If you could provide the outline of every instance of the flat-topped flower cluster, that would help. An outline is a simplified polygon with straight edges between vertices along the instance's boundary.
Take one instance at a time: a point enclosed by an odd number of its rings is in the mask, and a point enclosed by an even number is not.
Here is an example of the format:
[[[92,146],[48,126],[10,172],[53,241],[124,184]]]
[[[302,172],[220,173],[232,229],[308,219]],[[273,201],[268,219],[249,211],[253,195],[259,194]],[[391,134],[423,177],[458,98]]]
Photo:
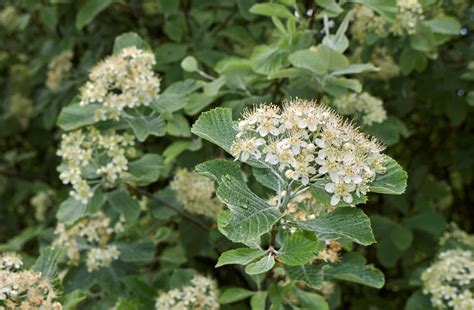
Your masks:
[[[216,281],[209,277],[196,274],[190,282],[190,284],[179,289],[174,289],[164,293],[160,294],[156,300],[155,307],[158,310],[179,310],[190,309],[214,310],[219,309],[220,305],[218,300],[219,296],[219,290]]]
[[[409,35],[415,34],[417,30],[417,26],[419,21],[424,19],[423,10],[421,5],[418,0],[397,0],[397,13],[395,21],[389,30],[396,35],[401,35],[405,33]]]
[[[57,236],[52,245],[65,247],[69,265],[78,265],[80,261],[80,253],[82,249],[87,251],[86,265],[89,272],[95,271],[103,267],[110,266],[113,260],[118,260],[120,253],[115,245],[110,245],[110,242],[116,234],[123,232],[124,228],[124,218],[119,219],[112,227],[111,219],[102,212],[98,212],[88,217],[82,219],[75,224],[69,227],[61,223],[57,225],[55,232]]]
[[[333,103],[339,113],[352,116],[363,124],[369,126],[375,123],[381,123],[387,118],[387,114],[384,108],[382,100],[366,92],[358,94],[356,93],[350,93],[342,96],[335,99]]]
[[[175,191],[177,200],[179,201],[188,212],[206,216],[206,217],[215,219],[220,211],[222,210],[223,205],[215,195],[214,182],[208,178],[192,172],[190,172],[185,169],[178,169],[176,172],[174,177],[170,184],[171,188]]]
[[[438,260],[425,271],[422,274],[421,279],[423,282],[423,293],[430,295],[433,306],[440,309],[467,310],[474,309],[474,295],[472,289],[474,282],[474,257],[472,252],[458,249],[444,251],[440,254]]]
[[[158,76],[154,74],[152,68],[156,61],[153,53],[139,49],[135,47],[128,47],[123,49],[117,54],[108,57],[93,68],[89,76],[89,81],[81,88],[80,95],[81,98],[80,105],[83,106],[90,104],[97,103],[102,106],[97,109],[95,114],[96,120],[105,120],[109,119],[118,120],[125,108],[135,108],[141,106],[148,106],[153,100],[157,98],[160,88],[160,80]]]
[[[113,184],[125,175],[128,169],[128,160],[126,155],[134,152],[134,136],[127,133],[119,134],[114,131],[110,131],[106,133],[102,133],[97,129],[92,126],[85,130],[78,130],[64,133],[57,154],[62,158],[63,162],[59,169],[61,171],[60,178],[64,184],[71,184],[74,190],[70,192],[71,196],[85,204],[93,197],[93,191],[87,179],[103,181]]]
[[[72,62],[73,54],[72,50],[65,50],[53,58],[48,65],[48,69],[46,85],[48,89],[54,93],[59,91],[61,87],[63,81],[67,76],[73,66]]]
[[[384,158],[381,152],[383,148],[377,140],[366,136],[350,123],[342,119],[329,108],[310,101],[297,99],[285,103],[282,109],[272,104],[256,106],[252,111],[247,111],[237,125],[237,135],[231,147],[231,151],[235,158],[245,162],[249,160],[257,161],[290,180],[300,182],[305,186],[314,181],[322,181],[327,192],[332,194],[331,205],[336,205],[342,200],[350,205],[353,201],[354,196],[365,195],[369,189],[369,185],[375,178],[377,174],[385,172]]]
[[[62,309],[61,304],[57,302],[58,296],[50,280],[42,277],[41,273],[33,270],[21,270],[23,263],[21,257],[15,253],[5,253],[0,255],[0,309],[29,309],[52,310],[58,310]]]

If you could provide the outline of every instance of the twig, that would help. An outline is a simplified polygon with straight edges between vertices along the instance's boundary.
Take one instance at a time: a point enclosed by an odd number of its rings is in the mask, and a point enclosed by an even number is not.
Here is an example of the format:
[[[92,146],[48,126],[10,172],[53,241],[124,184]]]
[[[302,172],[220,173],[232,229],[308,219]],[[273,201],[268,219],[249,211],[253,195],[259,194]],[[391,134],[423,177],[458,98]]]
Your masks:
[[[180,210],[174,206],[147,191],[135,188],[131,188],[135,191],[158,202],[164,206],[175,211],[183,217],[193,222],[198,225],[205,230],[209,230],[211,227],[208,226],[192,216]]]

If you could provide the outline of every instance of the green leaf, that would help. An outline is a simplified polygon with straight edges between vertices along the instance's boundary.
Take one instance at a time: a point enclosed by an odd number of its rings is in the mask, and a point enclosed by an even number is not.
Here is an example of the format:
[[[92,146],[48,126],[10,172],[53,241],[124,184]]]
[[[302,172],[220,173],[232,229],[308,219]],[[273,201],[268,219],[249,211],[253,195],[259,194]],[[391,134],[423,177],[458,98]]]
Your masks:
[[[334,96],[338,96],[347,92],[347,88],[355,92],[360,93],[362,90],[362,86],[359,80],[355,79],[349,79],[341,77],[336,78],[332,76],[328,76],[324,79],[324,83],[323,87],[325,91]]]
[[[262,45],[255,47],[250,58],[251,65],[253,70],[258,73],[266,75],[269,75],[279,71],[283,66],[286,59],[288,55],[288,52],[277,46]]]
[[[378,193],[387,194],[393,194],[398,195],[404,193],[407,185],[407,174],[399,164],[393,159],[385,154],[385,165],[386,169],[385,173],[381,174],[377,174],[376,178],[370,185],[370,191]]]
[[[40,272],[43,278],[52,278],[56,277],[57,273],[57,265],[58,259],[62,252],[62,247],[48,247],[42,249],[40,255],[36,261],[33,267],[34,270]]]
[[[246,265],[260,257],[264,255],[264,251],[259,249],[245,248],[240,248],[236,249],[230,250],[221,254],[215,267],[220,267],[224,265],[233,264],[237,264]]]
[[[247,274],[252,275],[264,273],[272,269],[275,264],[275,260],[271,254],[267,255],[256,262],[250,264],[246,266],[245,270]]]
[[[227,304],[232,303],[243,300],[248,298],[254,294],[254,292],[243,288],[235,287],[230,287],[232,288],[228,288],[223,291],[219,298],[219,303],[222,304]]]
[[[432,310],[437,309],[432,306],[432,304],[430,298],[430,296],[428,295],[423,294],[421,290],[417,290],[410,296],[406,302],[404,310]]]
[[[438,16],[434,18],[433,19],[424,21],[425,26],[426,25],[435,33],[450,35],[460,35],[461,25],[457,19],[449,16]]]
[[[414,237],[413,234],[410,229],[407,228],[401,225],[395,225],[390,233],[390,237],[395,245],[398,249],[398,250],[403,251],[407,250],[411,245],[413,241]]]
[[[226,237],[235,242],[241,242],[247,244],[254,244],[258,242],[260,236],[270,231],[273,226],[281,217],[280,211],[252,192],[243,181],[230,175],[222,176],[216,192],[219,199],[227,205],[230,211],[224,211],[219,214],[218,221],[218,228]]]
[[[56,217],[60,223],[63,223],[68,225],[73,224],[77,220],[85,215],[87,208],[87,204],[83,204],[83,203],[71,197],[70,197],[63,202],[62,202],[56,215]]]
[[[262,4],[257,4],[253,5],[250,9],[250,13],[267,16],[274,17],[276,17],[288,19],[293,19],[295,18],[292,14],[288,9],[288,8],[283,5],[275,3],[260,3]]]
[[[319,240],[335,240],[341,238],[346,238],[352,241],[366,246],[376,242],[372,230],[369,219],[361,210],[354,207],[338,207],[337,209],[330,213],[313,220],[301,222],[298,224],[302,229],[315,232]]]
[[[315,1],[318,5],[331,12],[337,14],[339,14],[343,12],[343,9],[337,4],[335,0],[315,0]]]
[[[182,60],[181,65],[182,69],[188,72],[194,72],[199,71],[197,59],[192,56],[188,56]]]
[[[67,294],[62,297],[61,305],[63,310],[75,310],[79,304],[87,298],[87,294],[86,291],[82,290],[75,290]]]
[[[380,70],[380,69],[369,63],[365,64],[352,64],[343,69],[337,70],[331,73],[333,76],[349,74],[356,74],[364,72],[375,72]]]
[[[349,281],[376,288],[382,288],[385,282],[383,273],[372,265],[366,265],[366,261],[365,258],[358,254],[353,252],[349,252],[344,255],[341,261],[333,265],[332,267],[325,269],[324,273],[325,279],[335,279]]]
[[[329,306],[324,298],[320,295],[313,293],[308,292],[301,290],[298,289],[296,292],[297,298],[298,296],[300,306],[304,309],[325,310],[329,310]]]
[[[251,309],[252,310],[265,310],[266,308],[266,301],[268,293],[265,291],[257,291],[259,292],[255,292],[250,301]]]
[[[129,168],[128,172],[130,173],[133,178],[130,180],[140,186],[144,186],[156,182],[159,178],[161,172],[165,169],[164,164],[162,157],[156,154],[145,154],[144,156],[137,160],[129,163],[128,168]]]
[[[281,249],[277,253],[278,258],[282,261],[287,265],[292,266],[304,265],[312,260],[314,256],[316,251],[320,246],[319,242],[312,235],[299,232],[294,233],[289,233],[285,234],[283,245]]]
[[[160,113],[167,112],[171,113],[177,111],[181,109],[187,105],[188,101],[187,95],[200,88],[204,85],[205,82],[188,79],[188,80],[176,82],[170,86],[161,94],[159,98],[153,101],[151,105],[153,109]]]
[[[313,73],[319,75],[323,75],[327,73],[327,66],[324,61],[324,60],[319,57],[316,51],[310,50],[299,50],[289,55],[288,58],[289,61],[294,67],[308,70]]]
[[[152,261],[154,257],[155,253],[155,246],[151,239],[147,238],[143,238],[135,241],[132,243],[116,243],[117,247],[120,252],[120,260],[124,262],[131,263],[147,263]]]
[[[268,188],[274,190],[272,191],[278,192],[283,189],[284,184],[278,184],[281,182],[278,177],[267,168],[260,168],[252,167],[252,173],[255,178],[259,183]]]
[[[384,18],[391,22],[395,20],[395,18],[397,11],[397,5],[395,0],[351,0],[350,2],[363,4],[382,15]]]
[[[240,169],[238,162],[224,159],[215,159],[213,160],[207,161],[196,166],[194,171],[197,173],[208,177],[219,183],[221,182],[221,178],[227,175],[232,176],[238,180],[244,182],[243,175]]]
[[[399,64],[400,62],[400,70],[403,75],[407,75],[416,70],[419,72],[421,72],[426,68],[428,61],[427,57],[422,53],[409,48],[405,48],[401,54]]]
[[[78,12],[76,16],[76,28],[80,30],[81,29],[88,24],[102,11],[106,9],[109,5],[113,3],[113,0],[86,0],[84,4],[80,7]]]
[[[170,135],[180,137],[190,137],[191,135],[189,122],[186,118],[186,117],[181,114],[174,114],[172,119],[169,120],[166,125],[166,132]]]
[[[124,189],[118,189],[113,191],[106,194],[108,201],[115,211],[123,215],[128,222],[133,222],[137,220],[140,212],[140,208],[138,202],[129,195]]]
[[[224,76],[220,76],[220,77],[205,85],[203,89],[204,92],[207,96],[212,97],[216,96],[218,93],[221,87],[225,85],[226,81],[226,77]]]
[[[236,135],[236,131],[233,126],[232,114],[232,110],[228,108],[216,108],[212,110],[201,114],[198,119],[191,128],[191,132],[198,136],[215,144],[222,148],[230,154],[230,148]]]
[[[72,130],[77,129],[84,126],[89,125],[96,123],[94,115],[95,111],[101,106],[97,104],[90,104],[82,107],[77,104],[72,104],[62,109],[59,116],[57,121],[57,125],[63,130],[68,131]]]
[[[124,48],[133,46],[143,50],[150,50],[150,48],[148,44],[137,34],[133,32],[128,32],[120,35],[115,38],[114,43],[113,49],[113,53],[116,54],[122,50]]]
[[[291,280],[298,281],[303,281],[310,286],[314,288],[319,288],[324,280],[323,266],[319,264],[309,264],[305,265],[297,266],[292,266],[284,265],[284,270],[285,268],[286,273]]]
[[[200,112],[208,106],[214,101],[215,97],[207,95],[206,93],[194,93],[188,96],[188,104],[185,106],[184,111],[187,115],[195,115]],[[206,87],[219,80],[216,80],[210,84],[206,84],[204,88],[206,91]]]
[[[428,209],[428,210],[405,219],[404,222],[406,226],[416,230],[423,231],[432,234],[436,236],[441,234],[445,230],[446,224],[446,220],[442,214],[432,209]]]
[[[137,116],[127,120],[128,125],[129,124],[138,140],[141,142],[145,141],[149,135],[156,136],[165,136],[165,123],[161,116]]]

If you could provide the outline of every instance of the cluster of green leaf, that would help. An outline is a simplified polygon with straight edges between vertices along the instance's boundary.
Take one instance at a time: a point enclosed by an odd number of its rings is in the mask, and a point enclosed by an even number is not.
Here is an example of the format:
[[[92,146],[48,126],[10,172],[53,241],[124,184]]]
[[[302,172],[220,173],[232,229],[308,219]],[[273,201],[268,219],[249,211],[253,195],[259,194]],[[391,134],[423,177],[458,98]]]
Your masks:
[[[372,307],[419,309],[430,307],[418,290],[420,270],[435,257],[438,240],[451,220],[469,232],[473,225],[474,135],[472,131],[473,81],[473,58],[474,7],[467,1],[420,1],[424,16],[413,34],[393,35],[387,30],[397,20],[397,0],[286,0],[267,2],[252,0],[181,0],[65,1],[7,0],[0,5],[0,107],[0,251],[18,251],[29,258],[37,255],[55,240],[54,227],[59,223],[71,225],[101,210],[114,221],[125,217],[124,231],[109,241],[120,250],[120,257],[109,266],[90,273],[83,258],[77,266],[68,266],[66,253],[44,251],[58,256],[65,308],[104,309],[152,309],[158,292],[183,287],[195,273],[213,275],[221,288],[220,304],[223,309],[307,308],[312,309],[365,309]],[[382,99],[388,116],[383,122],[361,127],[388,146],[387,173],[378,176],[371,186],[367,207],[340,207],[315,219],[298,222],[296,234],[281,229],[282,212],[265,200],[279,188],[278,181],[261,167],[241,166],[227,156],[235,136],[234,122],[245,109],[260,103],[279,102],[288,97],[315,99],[330,105],[336,97],[364,91]],[[113,188],[98,187],[87,206],[68,196],[68,188],[58,181],[56,149],[62,132],[92,125],[102,129],[114,128],[132,132],[138,141],[138,157],[129,163],[130,179]],[[118,122],[97,122],[94,117],[95,105],[78,106],[78,90],[86,80],[90,69],[103,58],[128,46],[153,51],[162,81],[160,96],[148,107],[131,112],[129,117]],[[211,178],[216,183],[216,196],[227,205],[216,221],[187,212],[168,184],[179,166]],[[359,5],[371,9],[386,22],[384,33],[367,31],[364,41],[357,40],[351,30],[357,18],[353,9]],[[51,61],[62,52],[71,50],[73,54],[69,73],[64,76],[58,91],[46,87]],[[329,240],[340,240],[344,253],[340,261],[333,263],[313,259]],[[399,69],[398,73],[380,79],[383,63],[375,56],[381,47]],[[319,184],[312,184],[310,192],[319,203],[328,205],[330,197]],[[276,280],[276,268],[283,268],[287,282],[283,285]],[[325,293],[322,284],[333,283],[332,293]],[[408,185],[404,195],[406,176],[400,165],[409,173]]]

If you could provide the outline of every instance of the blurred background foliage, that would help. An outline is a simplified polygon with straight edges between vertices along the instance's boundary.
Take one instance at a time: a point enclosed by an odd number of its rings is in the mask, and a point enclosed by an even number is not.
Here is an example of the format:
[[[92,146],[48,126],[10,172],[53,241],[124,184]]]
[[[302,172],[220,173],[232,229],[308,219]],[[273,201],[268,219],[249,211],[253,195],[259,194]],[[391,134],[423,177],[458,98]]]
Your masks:
[[[370,214],[378,244],[365,250],[365,256],[385,273],[386,285],[380,290],[349,284],[340,285],[340,309],[401,309],[417,287],[417,272],[429,263],[436,252],[438,240],[451,220],[466,231],[472,232],[474,223],[474,136],[472,119],[474,102],[474,7],[468,1],[448,0],[421,0],[427,16],[436,16],[440,11],[459,20],[460,32],[444,36],[427,32],[412,37],[368,33],[362,40],[351,20],[347,35],[350,43],[344,51],[347,57],[387,67],[379,73],[365,73],[358,76],[359,82],[341,86],[333,81],[317,84],[318,72],[309,77],[296,70],[302,67],[288,55],[320,43],[324,37],[323,11],[331,18],[327,24],[334,34],[344,18],[341,6],[347,11],[354,7],[353,3],[326,1],[280,1],[304,16],[295,28],[248,10],[257,2],[253,0],[145,0],[141,1],[3,0],[0,4],[0,232],[0,249],[21,251],[36,257],[38,245],[50,240],[59,204],[67,197],[68,191],[59,181],[56,169],[59,163],[56,151],[61,131],[55,124],[61,109],[71,102],[86,79],[90,68],[111,52],[116,37],[127,32],[135,32],[147,42],[156,56],[156,69],[162,77],[162,88],[179,108],[163,113],[166,123],[166,137],[150,137],[144,145],[145,149],[162,155],[167,168],[163,178],[149,190],[159,190],[167,184],[167,177],[175,166],[188,167],[222,153],[191,137],[190,127],[200,112],[216,106],[232,107],[236,117],[245,108],[261,102],[278,101],[286,97],[295,96],[328,102],[352,89],[360,88],[381,99],[388,116],[382,123],[363,125],[363,129],[377,136],[389,147],[388,153],[408,171],[409,185],[405,195],[383,198],[373,194],[364,210]],[[182,247],[167,247],[160,258],[173,266],[206,265],[210,271],[214,262],[208,258],[193,258],[193,251],[202,251],[207,246],[194,242],[203,236],[188,220],[173,221],[170,214],[158,210],[154,216],[171,228],[160,232],[166,234],[178,233]],[[236,284],[228,270],[214,272],[222,285]],[[204,79],[207,87],[185,87],[182,82]],[[394,6],[394,1],[371,1],[378,5]],[[216,239],[212,230],[205,238]],[[278,16],[285,21],[284,12]]]

